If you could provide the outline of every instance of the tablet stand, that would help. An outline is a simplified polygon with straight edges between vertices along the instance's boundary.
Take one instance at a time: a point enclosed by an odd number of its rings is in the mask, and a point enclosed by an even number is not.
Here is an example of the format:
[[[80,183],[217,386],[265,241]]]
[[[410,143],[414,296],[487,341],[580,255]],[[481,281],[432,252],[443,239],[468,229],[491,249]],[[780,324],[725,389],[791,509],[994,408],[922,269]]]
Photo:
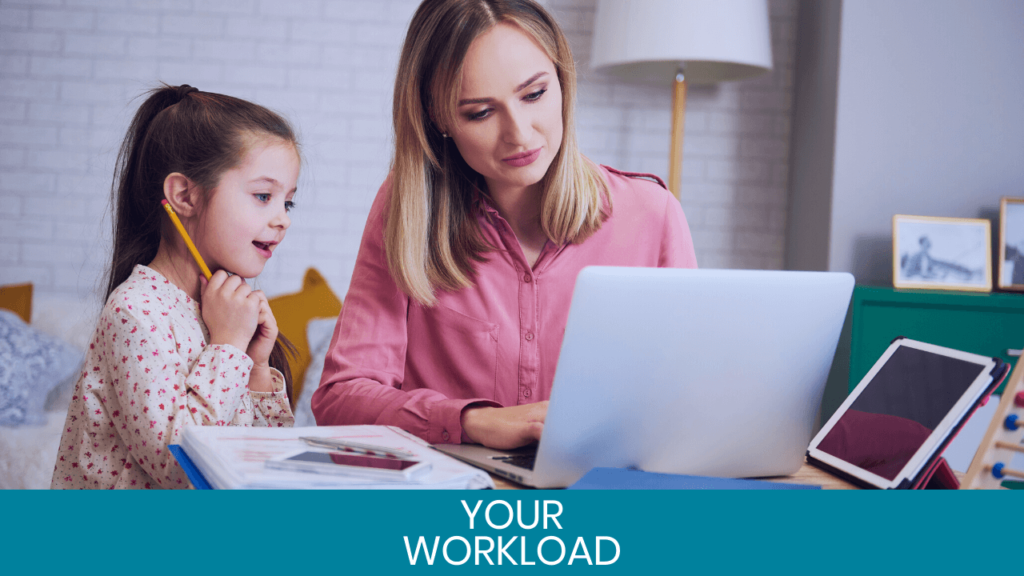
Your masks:
[[[1013,456],[1024,451],[1021,441],[1024,436],[1024,360],[1019,360],[1005,388],[999,404],[984,438],[975,455],[962,484],[963,489],[999,489],[1004,479],[1011,478],[1024,479],[1024,470],[1016,470],[1007,468]]]

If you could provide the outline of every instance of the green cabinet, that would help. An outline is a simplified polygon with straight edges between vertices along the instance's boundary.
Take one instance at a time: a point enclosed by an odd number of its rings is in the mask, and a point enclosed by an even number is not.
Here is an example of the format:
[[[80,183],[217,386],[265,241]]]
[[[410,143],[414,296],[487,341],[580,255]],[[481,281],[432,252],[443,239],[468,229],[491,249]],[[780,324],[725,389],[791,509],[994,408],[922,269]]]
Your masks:
[[[997,357],[1012,364],[1018,359],[1009,352],[1024,348],[1024,295],[1003,293],[982,293],[896,289],[880,287],[856,286],[851,306],[852,319],[848,390],[852,391],[894,339],[899,336],[987,356]]]

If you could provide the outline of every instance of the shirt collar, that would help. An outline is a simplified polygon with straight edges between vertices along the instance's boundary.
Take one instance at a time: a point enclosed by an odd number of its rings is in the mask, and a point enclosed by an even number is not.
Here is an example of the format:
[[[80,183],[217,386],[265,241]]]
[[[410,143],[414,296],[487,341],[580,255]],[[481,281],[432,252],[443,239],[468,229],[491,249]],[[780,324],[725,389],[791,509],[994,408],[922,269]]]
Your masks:
[[[489,215],[492,217],[500,215],[491,202],[488,196],[481,190],[477,187],[474,187],[473,192],[473,201],[478,212],[485,215]]]
[[[158,295],[173,301],[177,300],[188,306],[198,306],[198,302],[177,286],[157,271],[142,264],[137,264],[133,270],[131,278],[134,283],[150,286],[156,291]]]

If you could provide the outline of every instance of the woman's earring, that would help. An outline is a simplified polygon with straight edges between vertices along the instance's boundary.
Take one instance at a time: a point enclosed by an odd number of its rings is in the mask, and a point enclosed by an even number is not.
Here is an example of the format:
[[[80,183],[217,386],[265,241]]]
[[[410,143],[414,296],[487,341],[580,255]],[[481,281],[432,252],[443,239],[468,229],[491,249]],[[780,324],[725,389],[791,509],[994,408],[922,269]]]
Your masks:
[[[442,133],[443,138],[449,138],[449,135],[446,133]]]

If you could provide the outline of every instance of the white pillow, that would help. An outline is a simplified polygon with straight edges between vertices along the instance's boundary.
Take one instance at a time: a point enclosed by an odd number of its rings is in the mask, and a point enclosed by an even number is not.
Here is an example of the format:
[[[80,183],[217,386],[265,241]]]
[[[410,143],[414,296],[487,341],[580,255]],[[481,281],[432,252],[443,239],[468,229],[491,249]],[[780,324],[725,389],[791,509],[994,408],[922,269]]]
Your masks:
[[[315,426],[316,422],[311,409],[311,397],[319,385],[331,339],[337,322],[337,318],[312,319],[307,325],[307,340],[309,344],[311,359],[306,371],[301,393],[295,407],[295,426]]]
[[[102,302],[96,297],[86,299],[55,295],[35,295],[33,299],[31,327],[71,345],[77,350],[83,351],[87,349],[94,335],[101,309]],[[52,390],[47,397],[45,407],[46,411],[57,411],[64,415],[67,411],[78,375],[76,374]]]

